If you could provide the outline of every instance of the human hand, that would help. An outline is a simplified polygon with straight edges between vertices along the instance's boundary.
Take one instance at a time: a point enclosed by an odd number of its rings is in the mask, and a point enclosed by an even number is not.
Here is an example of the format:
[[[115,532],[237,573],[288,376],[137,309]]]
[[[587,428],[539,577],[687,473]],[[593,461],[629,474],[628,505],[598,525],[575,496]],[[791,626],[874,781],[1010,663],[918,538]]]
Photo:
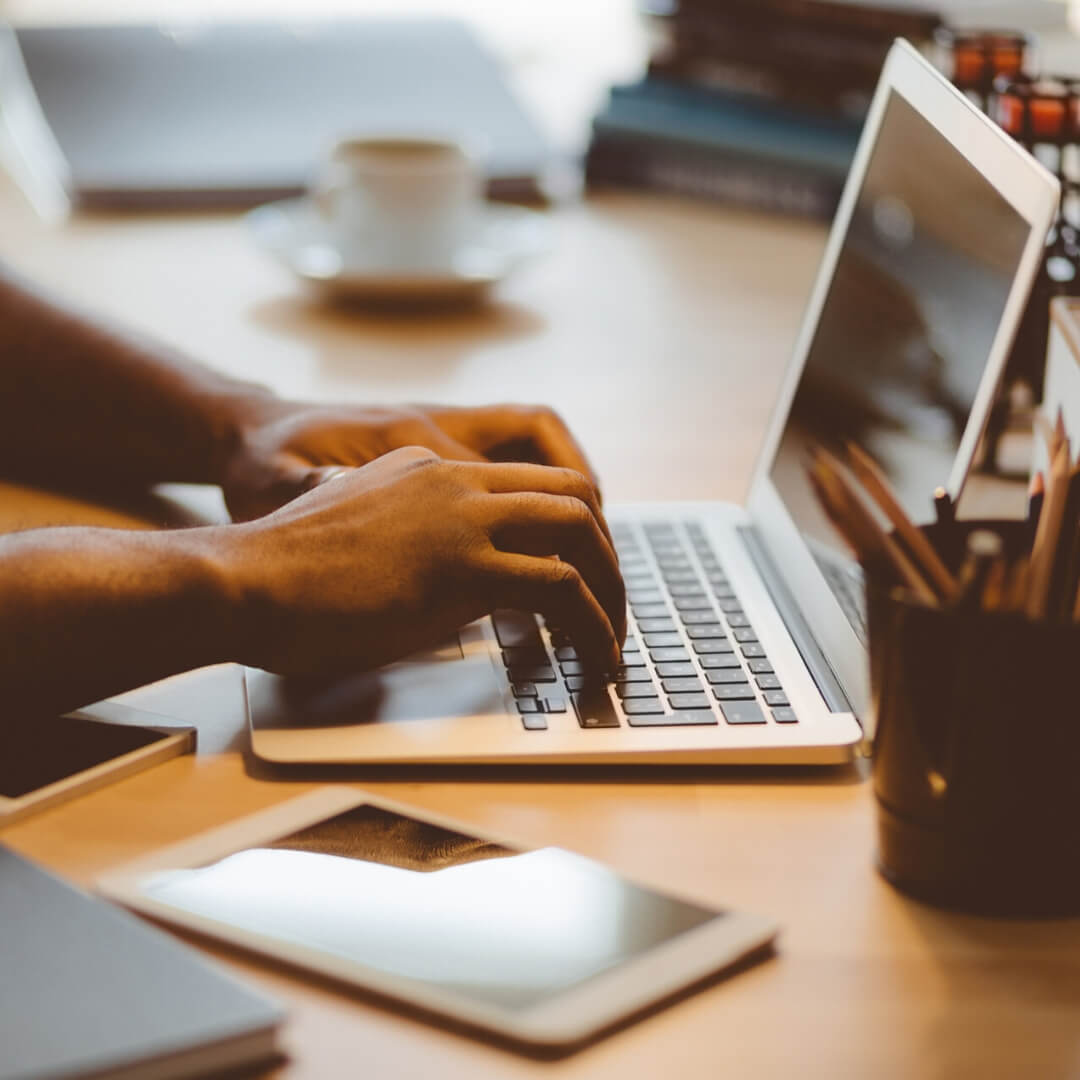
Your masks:
[[[390,452],[363,467],[345,471],[265,517],[219,530],[237,660],[282,674],[321,674],[376,667],[439,641],[462,626],[500,607],[540,613],[569,633],[584,662],[597,670],[614,671],[626,631],[625,596],[614,549],[592,485],[574,470],[536,465],[443,461],[428,449],[412,447]]]
[[[393,450],[408,446],[424,446],[449,461],[520,461],[572,469],[584,475],[598,491],[596,478],[576,441],[558,415],[546,408],[516,405],[499,405],[471,408],[419,406],[392,407],[330,406],[274,401],[260,404],[253,421],[246,425],[234,451],[228,456],[221,483],[231,515],[237,520],[247,520],[268,513],[335,474],[340,466],[362,466]]]

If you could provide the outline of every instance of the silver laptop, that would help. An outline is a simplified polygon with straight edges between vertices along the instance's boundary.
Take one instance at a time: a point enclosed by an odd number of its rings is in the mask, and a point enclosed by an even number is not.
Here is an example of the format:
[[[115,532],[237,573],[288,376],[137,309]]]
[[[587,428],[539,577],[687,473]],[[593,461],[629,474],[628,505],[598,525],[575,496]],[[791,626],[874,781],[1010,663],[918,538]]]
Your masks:
[[[503,611],[469,626],[439,650],[315,687],[251,670],[246,673],[253,751],[276,763],[840,763],[856,754],[873,729],[858,568],[814,502],[802,465],[808,440],[858,443],[883,466],[913,520],[930,521],[936,485],[959,497],[1057,205],[1058,182],[955,92],[909,45],[898,41],[889,55],[834,223],[796,347],[766,434],[747,505],[664,503],[618,507],[608,513],[627,586],[631,625],[622,667],[610,685],[587,681],[569,640],[530,614]]]

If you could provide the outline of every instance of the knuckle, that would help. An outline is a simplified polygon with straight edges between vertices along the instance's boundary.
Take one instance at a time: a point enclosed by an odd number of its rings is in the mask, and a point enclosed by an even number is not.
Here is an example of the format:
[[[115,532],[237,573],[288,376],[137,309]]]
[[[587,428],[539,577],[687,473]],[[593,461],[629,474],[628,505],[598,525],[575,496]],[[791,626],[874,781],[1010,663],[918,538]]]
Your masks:
[[[435,452],[426,447],[416,445],[402,447],[391,452],[392,456],[407,466],[412,467],[422,467],[438,463],[441,459]]]
[[[552,563],[551,576],[552,584],[556,591],[568,596],[580,593],[583,587],[583,580],[579,571],[570,563],[561,560]]]

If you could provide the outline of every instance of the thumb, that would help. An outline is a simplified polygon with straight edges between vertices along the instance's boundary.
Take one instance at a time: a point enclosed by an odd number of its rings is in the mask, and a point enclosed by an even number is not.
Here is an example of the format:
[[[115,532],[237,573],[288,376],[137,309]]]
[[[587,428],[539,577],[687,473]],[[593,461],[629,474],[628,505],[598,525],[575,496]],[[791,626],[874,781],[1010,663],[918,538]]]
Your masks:
[[[237,472],[223,486],[226,504],[234,521],[249,520],[270,513],[328,479],[345,471],[341,466],[315,467],[299,456],[283,451]]]

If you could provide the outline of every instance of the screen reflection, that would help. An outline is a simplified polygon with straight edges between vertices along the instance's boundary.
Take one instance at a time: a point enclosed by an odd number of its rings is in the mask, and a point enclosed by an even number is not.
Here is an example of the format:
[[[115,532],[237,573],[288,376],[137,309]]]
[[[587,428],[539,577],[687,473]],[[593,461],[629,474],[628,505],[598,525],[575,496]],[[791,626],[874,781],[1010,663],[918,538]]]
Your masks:
[[[269,846],[245,850],[203,868],[157,873],[142,885],[155,900],[220,922],[435,987],[483,1003],[511,1009],[526,1008],[717,917],[717,913],[642,889],[588,859],[554,848],[520,853],[364,805]]]
[[[851,562],[850,553],[817,504],[804,475],[808,444],[818,443],[840,453],[850,439],[881,465],[909,517],[918,524],[933,520],[933,490],[948,481],[1029,234],[1027,223],[972,164],[902,97],[891,94],[827,294],[771,474],[774,486],[818,560]],[[825,568],[834,590],[844,581]]]

